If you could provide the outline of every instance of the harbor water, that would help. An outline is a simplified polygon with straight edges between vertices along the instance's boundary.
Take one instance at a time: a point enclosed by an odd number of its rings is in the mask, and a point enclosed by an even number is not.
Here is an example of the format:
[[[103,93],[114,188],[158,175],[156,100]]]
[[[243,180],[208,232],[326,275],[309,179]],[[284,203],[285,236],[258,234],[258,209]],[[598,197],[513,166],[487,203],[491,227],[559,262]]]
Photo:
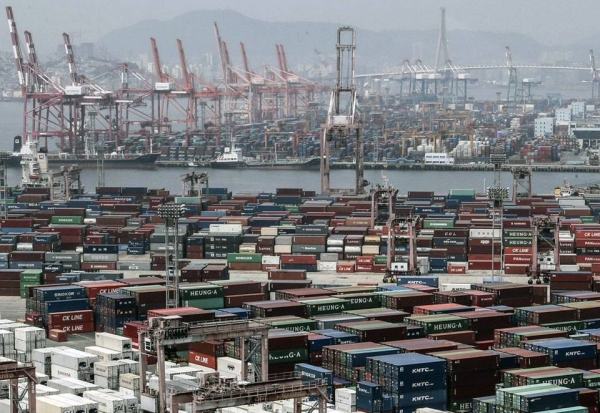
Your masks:
[[[449,189],[469,188],[484,192],[486,187],[494,184],[494,174],[490,171],[419,171],[365,170],[365,178],[372,184],[383,184],[386,178],[402,194],[412,190],[430,190],[441,193],[447,193]],[[278,170],[214,169],[208,168],[209,185],[213,187],[226,187],[236,193],[255,193],[265,191],[271,192],[280,187],[296,187],[319,192],[320,186],[319,171]],[[140,186],[154,188],[164,188],[174,193],[182,192],[182,176],[193,171],[203,171],[203,168],[156,168],[151,170],[141,169],[105,169],[105,185],[110,186]],[[574,186],[580,186],[593,182],[600,181],[600,176],[594,173],[539,172],[533,175],[532,184],[534,193],[550,193],[566,179]],[[0,102],[0,150],[12,150],[12,138],[21,133],[21,118],[22,104],[18,102]],[[331,170],[331,188],[354,188],[354,170]],[[96,167],[88,167],[82,171],[82,181],[87,191],[92,192],[98,183]],[[9,185],[14,186],[19,183],[19,168],[9,169]],[[512,175],[505,171],[502,175],[502,186],[512,187]],[[51,148],[55,144],[48,142]]]

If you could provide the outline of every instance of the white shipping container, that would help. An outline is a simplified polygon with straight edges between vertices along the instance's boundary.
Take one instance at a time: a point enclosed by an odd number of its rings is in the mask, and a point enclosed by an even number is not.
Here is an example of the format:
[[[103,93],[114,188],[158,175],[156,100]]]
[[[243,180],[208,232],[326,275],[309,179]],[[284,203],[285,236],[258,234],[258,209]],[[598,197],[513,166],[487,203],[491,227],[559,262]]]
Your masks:
[[[292,239],[293,239],[291,235],[277,235],[275,239],[275,246],[280,245],[292,245]]]
[[[456,291],[467,290],[471,289],[471,284],[446,283],[442,283],[440,287],[440,291]]]
[[[349,253],[361,253],[361,248],[363,247],[359,246],[350,245],[344,247],[344,252]]]
[[[72,378],[77,379],[81,376],[79,376],[79,371],[66,367],[55,364],[52,364],[51,371],[51,377],[54,378],[64,378],[68,377]]]
[[[501,229],[499,228],[471,228],[469,231],[469,238],[495,238],[499,239],[501,235]]]
[[[336,405],[339,403],[350,405],[356,405],[356,391],[351,389],[341,388],[340,389],[336,389],[335,394],[335,399]]]
[[[337,411],[344,413],[351,413],[356,412],[356,405],[352,405],[343,403],[340,403],[336,402],[335,407]]]
[[[95,335],[95,340],[96,346],[98,346],[117,351],[121,352],[133,349],[132,348],[132,339],[113,334],[101,332],[97,332]]]
[[[57,395],[45,396],[49,399],[70,404],[74,409],[75,412],[87,413],[88,409],[85,403],[80,400],[76,401],[70,398],[68,394],[63,395]],[[76,397],[76,395],[70,395]]]
[[[135,390],[139,390],[140,386],[140,379],[139,375],[130,373],[124,373],[126,374],[121,374],[119,377],[119,387]]]
[[[338,261],[334,262],[317,261],[317,267],[318,271],[336,271],[337,266],[337,262]]]
[[[280,244],[276,244],[274,247],[274,253],[277,254],[291,254],[292,246],[293,245]]]
[[[363,245],[362,248],[362,254],[365,255],[378,255],[380,250],[379,245]]]
[[[78,370],[82,368],[91,367],[94,363],[98,361],[98,356],[85,352],[73,349],[69,349],[65,350],[52,351],[51,360],[52,364],[69,368],[74,370]]]
[[[119,386],[119,380],[118,376],[116,377],[112,377],[94,376],[94,383],[100,387],[100,388],[116,390]]]
[[[277,227],[261,227],[261,233],[259,233],[263,236],[276,236],[278,235],[278,231]]]
[[[64,401],[53,400],[49,397],[36,397],[36,411],[39,413],[75,413],[74,407],[70,404]]]
[[[165,368],[165,377],[169,380],[173,380],[173,375],[183,374],[196,375],[196,374],[199,370],[193,367],[189,366],[188,366],[183,367]]]
[[[78,394],[82,394],[85,390],[95,390],[99,388],[99,386],[91,383],[76,379],[65,377],[64,379],[54,378],[47,381],[47,386],[58,390],[62,393]]]
[[[137,390],[130,389],[122,387],[119,387],[118,391],[123,394],[130,396],[136,397],[138,400],[140,395],[139,389]]]
[[[114,361],[110,361],[96,362],[93,367],[94,375],[98,376],[114,378],[118,378],[119,374],[123,372],[128,372],[129,368],[127,364],[124,363],[120,360],[116,360]]]
[[[339,258],[338,254],[336,253],[327,252],[325,253],[321,253],[319,258],[320,258],[321,261],[326,262],[337,262]]]
[[[237,375],[241,375],[242,371],[242,361],[231,357],[217,357],[217,371],[222,372],[229,373]]]
[[[101,389],[100,392],[106,393],[122,399],[125,403],[125,413],[137,413],[138,409],[138,402],[137,397],[124,394],[117,391],[106,389]]]
[[[100,362],[118,360],[122,358],[122,353],[118,351],[108,349],[103,347],[97,346],[87,346],[84,350],[89,353],[93,354],[97,356]]]
[[[139,374],[139,362],[132,359],[124,359],[120,361],[124,366],[120,373],[128,373]]]
[[[209,233],[222,234],[222,233],[235,234],[241,234],[242,232],[242,225],[240,224],[210,224],[209,227]]]
[[[37,384],[35,389],[36,391],[36,396],[40,397],[59,394],[60,392],[59,390],[42,384]],[[20,390],[26,395],[27,395],[27,385],[26,383],[20,383],[19,386]],[[27,396],[24,397],[25,400]]]
[[[33,251],[33,243],[27,243],[21,242],[16,244],[16,251]]]
[[[84,253],[83,256],[83,262],[116,262],[118,259],[118,254],[93,253]]]
[[[200,380],[197,376],[195,376],[184,374],[178,374],[173,376],[173,380],[185,383],[189,385],[199,386]]]
[[[280,258],[279,256],[267,255],[263,255],[262,258],[262,264],[273,265],[279,265],[280,263]]]
[[[155,396],[151,396],[147,394],[141,394],[140,397],[140,407],[143,411],[147,412],[154,413],[158,412],[158,402],[156,397]]]
[[[84,407],[86,413],[92,413],[98,411],[98,402],[79,396],[70,394],[62,394],[59,396],[68,400],[66,401],[72,401],[78,405]]]
[[[125,413],[125,404],[124,400],[111,394],[106,393],[95,390],[93,391],[86,391],[83,393],[83,397],[90,399],[99,403],[98,411],[104,413]]]

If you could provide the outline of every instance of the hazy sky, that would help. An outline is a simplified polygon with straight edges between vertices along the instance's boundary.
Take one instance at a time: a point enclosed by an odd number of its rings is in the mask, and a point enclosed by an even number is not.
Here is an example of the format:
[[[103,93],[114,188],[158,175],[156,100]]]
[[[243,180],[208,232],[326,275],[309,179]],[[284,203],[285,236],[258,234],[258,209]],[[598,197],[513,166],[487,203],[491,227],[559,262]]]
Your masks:
[[[55,0],[0,0],[2,6],[12,5],[19,31],[28,30],[32,32],[39,53],[41,47],[54,47],[62,42],[61,34],[64,30],[70,33],[73,43],[95,40],[113,29],[130,25],[145,19],[156,19],[165,20],[192,10],[211,9],[231,9],[256,19],[268,21],[318,21],[352,25],[357,28],[364,28],[378,31],[388,29],[436,29],[439,25],[439,7],[446,7],[448,30],[459,29],[515,32],[529,35],[541,42],[548,44],[568,44],[600,31],[600,27],[597,22],[600,15],[600,0],[295,0]],[[10,39],[5,25],[6,34],[0,33],[0,49],[9,50]]]

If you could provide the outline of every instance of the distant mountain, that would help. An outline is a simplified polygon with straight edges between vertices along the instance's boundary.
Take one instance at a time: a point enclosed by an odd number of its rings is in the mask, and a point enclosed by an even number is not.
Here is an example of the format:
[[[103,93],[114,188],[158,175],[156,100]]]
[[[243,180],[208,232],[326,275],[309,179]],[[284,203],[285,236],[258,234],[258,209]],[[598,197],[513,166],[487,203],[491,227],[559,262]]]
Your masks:
[[[313,49],[318,49],[329,57],[334,57],[338,24],[305,22],[289,22],[283,23],[259,21],[230,10],[194,11],[166,21],[148,20],[110,32],[98,41],[96,45],[106,48],[113,57],[120,59],[131,59],[144,52],[151,56],[150,37],[156,38],[161,59],[164,63],[177,64],[176,38],[183,40],[188,63],[206,61],[205,53],[212,52],[215,59],[218,58],[213,22],[217,21],[222,39],[227,42],[230,58],[233,64],[241,67],[239,41],[244,42],[250,65],[255,71],[260,72],[260,67],[266,64],[276,65],[275,42],[284,45],[289,64],[292,69],[298,64],[318,64],[318,59]],[[590,46],[582,46],[586,41],[579,42],[571,48],[552,48],[544,45],[527,36],[513,33],[477,32],[462,30],[453,30],[448,32],[450,58],[456,65],[489,64],[501,64],[505,62],[505,46],[510,46],[514,64],[540,62],[566,56],[572,51],[580,58],[588,52]],[[437,44],[437,30],[415,31],[392,30],[377,32],[356,27],[357,45],[357,73],[399,65],[406,59],[413,61],[420,57],[428,66],[433,66]],[[588,43],[593,44],[598,42],[597,37],[589,39]],[[578,52],[578,48],[583,48],[583,53]]]

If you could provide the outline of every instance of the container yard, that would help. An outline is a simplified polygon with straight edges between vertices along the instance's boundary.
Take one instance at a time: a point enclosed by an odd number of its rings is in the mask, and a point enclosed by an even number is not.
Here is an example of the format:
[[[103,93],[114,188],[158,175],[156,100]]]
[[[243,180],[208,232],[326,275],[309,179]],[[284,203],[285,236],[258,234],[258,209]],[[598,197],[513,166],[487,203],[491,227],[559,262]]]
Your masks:
[[[118,66],[121,80],[114,92],[77,72],[69,34],[63,34],[71,85],[60,86],[60,76],[48,76],[37,60],[30,31],[25,33],[28,64],[24,60],[11,6],[6,11],[24,106],[23,138],[15,137],[13,153],[0,153],[0,413],[190,413],[212,411],[220,413],[426,413],[509,413],[522,412],[599,413],[600,403],[600,196],[597,186],[573,188],[566,181],[554,193],[534,194],[530,175],[537,170],[598,171],[596,105],[578,102],[518,99],[532,79],[518,81],[508,46],[505,51],[509,76],[507,101],[477,102],[467,98],[468,73],[456,66],[440,75],[438,67],[403,70],[399,86],[410,79],[410,93],[369,95],[367,76],[355,77],[356,32],[348,26],[337,29],[337,82],[330,88],[290,71],[282,44],[276,44],[279,69],[267,67],[264,78],[249,69],[243,42],[244,71],[234,68],[217,22],[214,29],[225,85],[212,85],[189,71],[182,42],[176,39],[181,81],[161,64],[155,37],[150,39],[154,72],[149,81],[132,65]],[[235,194],[226,187],[210,186],[208,172],[184,174],[181,194],[124,181],[106,186],[103,163],[152,166],[157,159],[162,166],[228,168],[319,169],[320,191],[306,190],[302,185]],[[383,185],[365,180],[364,169],[493,170],[494,181],[482,191],[459,187],[439,192],[417,187],[400,194],[382,174]],[[96,164],[99,185],[85,192],[77,164],[52,173],[48,161]],[[332,188],[330,169],[355,169],[352,188]],[[22,169],[19,186],[9,188],[7,168],[17,158]],[[61,154],[48,154],[48,137],[56,138]],[[513,175],[512,190],[502,185],[501,174],[508,170]],[[445,43],[445,9],[439,44]],[[598,80],[592,51],[593,86]],[[168,110],[187,107],[182,116]]]
[[[412,412],[422,409],[465,411],[506,408],[526,411],[597,408],[598,342],[600,323],[600,265],[596,260],[599,235],[597,194],[573,196],[534,195],[503,202],[501,222],[491,217],[494,207],[487,195],[464,189],[440,194],[420,190],[381,199],[380,194],[324,196],[297,188],[279,188],[274,193],[234,194],[224,188],[210,188],[192,197],[139,187],[100,187],[92,194],[73,195],[69,201],[49,201],[38,187],[39,202],[20,202],[30,189],[25,188],[7,203],[7,216],[0,221],[0,275],[4,283],[0,335],[6,372],[35,371],[37,383],[33,399],[24,391],[15,396],[6,380],[3,407],[10,412],[8,399],[16,397],[25,412],[34,399],[40,411],[161,411],[213,409],[278,412],[296,405],[290,389],[295,388],[300,410],[310,409],[320,403],[331,411]],[[184,200],[176,221],[165,218],[163,206]],[[254,402],[255,391],[265,391],[271,401]],[[214,400],[215,390],[227,394],[228,402]],[[18,386],[27,390],[26,373]],[[391,206],[392,221],[383,205]],[[411,260],[418,271],[408,271]]]

